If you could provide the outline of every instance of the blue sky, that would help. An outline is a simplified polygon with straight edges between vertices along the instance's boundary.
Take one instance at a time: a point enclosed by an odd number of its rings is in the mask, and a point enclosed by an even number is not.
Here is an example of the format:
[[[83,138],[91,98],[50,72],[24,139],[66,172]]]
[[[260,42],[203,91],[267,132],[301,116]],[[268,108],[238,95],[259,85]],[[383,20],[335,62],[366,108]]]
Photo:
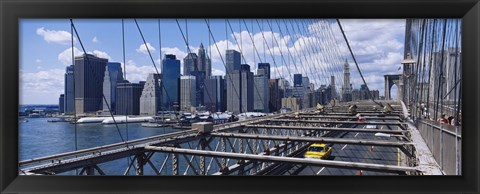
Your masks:
[[[63,91],[65,67],[71,64],[71,44],[70,21],[66,19],[22,19],[20,25],[20,104],[58,104],[58,97]],[[341,20],[343,27],[370,88],[379,90],[383,96],[383,74],[392,73],[399,73],[398,68],[403,57],[403,50],[405,26],[405,20],[354,20]],[[297,73],[292,63],[301,63],[300,59],[293,60],[287,57],[283,62],[280,53],[287,56],[287,50],[293,53],[302,47],[315,46],[309,44],[320,44],[328,39],[324,33],[328,31],[334,33],[338,51],[332,56],[324,53],[316,58],[335,58],[324,62],[334,66],[340,67],[340,61],[349,60],[352,76],[351,80],[357,89],[360,85],[360,78],[337,26],[333,21],[320,20],[316,22],[308,21],[308,34],[298,32],[287,34],[285,27],[278,29],[272,19],[273,34],[265,21],[263,31],[263,35],[255,20],[245,20],[261,58],[262,62],[270,62],[273,68],[271,73],[275,77],[285,77],[290,80],[290,74]],[[252,70],[256,69],[256,63],[260,62],[253,48],[253,44],[241,19],[229,19],[233,32],[227,27],[224,19],[210,20],[211,29],[220,53],[216,49],[213,39],[209,38],[208,28],[203,19],[178,19],[185,36],[188,28],[188,41],[192,52],[196,52],[201,42],[211,52],[213,75],[224,75],[224,68],[220,55],[223,57],[228,43],[228,48],[238,50],[242,48],[247,63],[252,66]],[[122,41],[122,26],[121,19],[84,19],[73,21],[86,51],[114,62],[123,62]],[[174,19],[162,19],[160,23],[161,29],[161,48],[159,42],[158,20],[152,19],[139,19],[137,20],[158,68],[160,56],[166,54],[175,54],[180,61],[187,53],[186,44]],[[145,80],[148,74],[155,71],[142,39],[133,19],[125,19],[125,58],[127,79],[133,82]],[[310,74],[312,66],[305,65],[307,74],[316,87],[325,82],[328,78]],[[76,56],[83,52],[78,39],[74,37],[74,50]],[[264,41],[263,36],[271,43],[272,50],[268,51]],[[305,58],[305,64],[316,64],[313,58]],[[324,72],[320,63],[315,69]],[[273,64],[273,60],[270,51],[272,51],[277,65]],[[342,83],[342,79],[338,77],[337,84]],[[314,41],[302,44],[303,40]],[[295,26],[289,20],[287,25]],[[237,46],[234,37],[240,42]],[[273,43],[274,37],[278,44]],[[260,24],[265,20],[258,20]]]

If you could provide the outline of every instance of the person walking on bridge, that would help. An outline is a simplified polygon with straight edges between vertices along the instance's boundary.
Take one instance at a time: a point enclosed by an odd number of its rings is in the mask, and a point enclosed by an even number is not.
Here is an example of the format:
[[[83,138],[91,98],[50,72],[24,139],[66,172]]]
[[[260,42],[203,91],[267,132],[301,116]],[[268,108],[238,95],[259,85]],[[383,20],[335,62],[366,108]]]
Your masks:
[[[437,123],[438,122],[442,124],[448,124],[449,122],[447,118],[446,119],[446,114],[444,113],[440,114],[442,115],[437,119]]]

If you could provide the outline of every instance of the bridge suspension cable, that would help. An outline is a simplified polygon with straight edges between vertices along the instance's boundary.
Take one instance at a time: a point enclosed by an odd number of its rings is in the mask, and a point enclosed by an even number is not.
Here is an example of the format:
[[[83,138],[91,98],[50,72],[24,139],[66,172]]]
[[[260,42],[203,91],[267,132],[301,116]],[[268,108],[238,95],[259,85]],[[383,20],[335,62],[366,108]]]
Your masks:
[[[76,35],[78,39],[82,49],[85,55],[85,58],[87,62],[89,69],[92,72],[95,82],[99,83],[98,76],[93,70],[91,65],[89,57],[88,58],[87,53],[83,44],[76,28],[74,24],[73,19],[70,19],[71,26]],[[127,148],[129,147],[128,142],[124,139],[122,134],[121,133],[115,118],[112,111],[104,94],[102,92],[102,97],[106,105],[112,119],[113,120],[119,136],[120,136],[122,142],[123,142],[126,144]],[[76,125],[76,120],[75,123]]]
[[[361,71],[354,55],[350,45],[342,27],[341,23],[340,23],[339,19],[336,19],[337,22],[344,38],[349,50],[352,57],[362,80],[366,87],[367,92],[372,101],[381,106],[384,106],[380,103],[376,102],[372,94],[369,89],[369,88]]]

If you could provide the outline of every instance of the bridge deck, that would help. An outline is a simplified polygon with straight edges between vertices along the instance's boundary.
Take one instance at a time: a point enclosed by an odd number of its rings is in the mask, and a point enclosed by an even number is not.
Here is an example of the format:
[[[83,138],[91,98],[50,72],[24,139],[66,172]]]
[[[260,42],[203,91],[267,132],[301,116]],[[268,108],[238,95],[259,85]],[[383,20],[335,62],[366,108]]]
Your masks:
[[[22,161],[19,163],[22,169],[20,174],[56,174],[80,169],[82,173],[91,174],[97,173],[106,174],[102,169],[102,164],[124,158],[129,158],[130,164],[125,170],[125,175],[133,169],[138,176],[148,172],[158,175],[171,173],[171,175],[188,174],[206,175],[211,174],[237,175],[284,174],[313,174],[319,175],[338,174],[353,174],[359,170],[364,170],[370,174],[423,174],[417,166],[412,166],[407,162],[399,162],[401,157],[414,160],[415,154],[414,144],[410,139],[411,135],[400,109],[392,114],[386,115],[380,111],[365,111],[362,115],[368,115],[368,121],[360,122],[356,121],[356,117],[347,112],[347,106],[337,106],[334,113],[330,112],[320,115],[312,110],[307,110],[301,113],[287,113],[229,123],[215,126],[211,133],[200,133],[196,130],[189,130],[134,140],[124,143],[119,143]],[[332,160],[319,160],[302,158],[306,148],[313,143],[321,143],[333,144]],[[400,104],[394,104],[395,109],[403,106]],[[371,103],[367,103],[364,107],[369,107]],[[145,171],[144,166],[150,169]]]

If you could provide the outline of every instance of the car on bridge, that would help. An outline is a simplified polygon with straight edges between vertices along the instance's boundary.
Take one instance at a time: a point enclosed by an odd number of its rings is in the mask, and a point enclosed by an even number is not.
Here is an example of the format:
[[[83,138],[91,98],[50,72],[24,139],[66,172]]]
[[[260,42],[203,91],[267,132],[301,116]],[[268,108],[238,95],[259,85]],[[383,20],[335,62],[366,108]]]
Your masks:
[[[332,151],[332,147],[330,145],[324,144],[313,144],[308,147],[306,152],[304,155],[305,159],[306,158],[325,159],[329,157]]]

